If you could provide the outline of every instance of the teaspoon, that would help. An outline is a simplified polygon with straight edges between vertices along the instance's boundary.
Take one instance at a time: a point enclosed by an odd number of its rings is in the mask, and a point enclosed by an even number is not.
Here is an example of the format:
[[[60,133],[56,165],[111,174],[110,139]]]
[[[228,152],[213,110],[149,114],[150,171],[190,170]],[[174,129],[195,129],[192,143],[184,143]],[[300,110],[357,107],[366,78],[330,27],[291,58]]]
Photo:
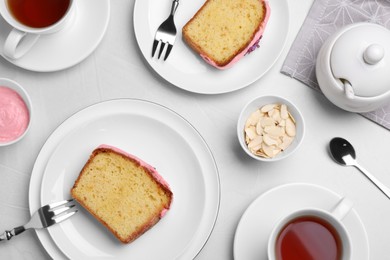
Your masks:
[[[373,183],[390,199],[390,189],[384,185],[374,176],[361,166],[360,166],[356,160],[356,154],[354,149],[352,145],[346,140],[337,136],[330,141],[330,151],[333,158],[336,162],[344,166],[353,166],[360,170],[369,180]]]

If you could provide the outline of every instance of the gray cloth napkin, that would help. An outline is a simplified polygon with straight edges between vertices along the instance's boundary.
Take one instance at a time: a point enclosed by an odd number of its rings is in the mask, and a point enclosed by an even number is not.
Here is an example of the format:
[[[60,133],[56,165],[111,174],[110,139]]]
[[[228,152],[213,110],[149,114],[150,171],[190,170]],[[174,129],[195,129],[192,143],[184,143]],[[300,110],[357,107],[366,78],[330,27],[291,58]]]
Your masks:
[[[289,52],[281,70],[281,72],[294,78],[315,89],[320,91],[316,78],[315,71],[315,65],[318,53],[325,40],[339,28],[355,22],[373,22],[384,26],[390,29],[390,0],[315,0]],[[390,103],[374,112],[362,113],[363,116],[390,130]]]

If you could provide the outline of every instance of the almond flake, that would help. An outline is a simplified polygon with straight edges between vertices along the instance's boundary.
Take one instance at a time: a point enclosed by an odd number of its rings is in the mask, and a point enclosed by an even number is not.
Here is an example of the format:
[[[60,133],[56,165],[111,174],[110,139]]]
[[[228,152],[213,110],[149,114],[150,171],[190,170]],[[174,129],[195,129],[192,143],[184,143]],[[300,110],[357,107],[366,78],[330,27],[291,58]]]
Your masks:
[[[266,158],[271,158],[268,156],[260,150],[259,150],[254,153],[254,154],[261,157]]]
[[[288,136],[292,137],[296,135],[296,130],[294,122],[290,119],[292,118],[288,118],[286,121],[286,125],[285,129]]]
[[[287,119],[289,116],[289,114],[287,110],[287,106],[284,104],[282,104],[281,107],[281,112],[280,110],[281,114],[281,118],[283,119]]]
[[[245,136],[245,141],[247,145],[250,141],[250,138],[246,135]]]
[[[267,112],[268,117],[272,118],[273,114],[275,113],[275,109],[272,109]]]
[[[261,145],[262,141],[263,143],[263,138],[262,136],[258,136],[252,140],[251,141],[248,145],[248,148],[252,149],[254,147]]]
[[[283,151],[284,150],[292,143],[293,139],[293,138],[288,136],[284,136],[282,139],[282,144],[279,145],[279,149],[280,147]]]
[[[296,122],[294,118],[290,112],[288,111],[289,116],[293,122],[295,125],[296,123]]]
[[[280,123],[282,119],[281,117],[281,113],[278,109],[274,109],[274,114],[273,112],[272,117],[276,123],[277,121],[278,125]]]
[[[254,148],[250,149],[251,153],[255,154],[256,153],[259,151],[261,151],[261,149],[262,145],[257,145],[259,146],[253,147]]]
[[[266,133],[263,137],[263,139],[264,143],[270,146],[272,145],[276,145],[278,144],[276,140],[272,138],[267,134]]]
[[[284,128],[277,126],[267,126],[265,127],[264,128],[264,132],[268,133],[268,134],[273,136],[274,137],[279,137],[284,135],[285,133],[285,132]]]
[[[273,157],[280,153],[280,152],[283,150],[277,147],[273,150]]]
[[[263,128],[260,121],[256,124],[256,132],[258,135],[262,135],[263,131]]]
[[[277,106],[274,104],[269,104],[264,106],[260,109],[261,111],[261,112],[265,113],[271,110],[275,107]]]
[[[271,118],[267,117],[263,117],[261,121],[261,124],[263,128],[267,126],[273,126],[275,125],[275,121]]]
[[[272,158],[274,155],[273,151],[274,151],[275,146],[269,146],[264,143],[262,143],[262,149],[267,156]]]
[[[256,111],[252,113],[246,122],[246,127],[252,126],[256,125],[262,115],[263,114],[259,111],[261,110],[256,110]]]
[[[254,139],[257,135],[256,132],[255,127],[252,126],[246,129],[245,130],[246,135],[248,136],[250,140]]]

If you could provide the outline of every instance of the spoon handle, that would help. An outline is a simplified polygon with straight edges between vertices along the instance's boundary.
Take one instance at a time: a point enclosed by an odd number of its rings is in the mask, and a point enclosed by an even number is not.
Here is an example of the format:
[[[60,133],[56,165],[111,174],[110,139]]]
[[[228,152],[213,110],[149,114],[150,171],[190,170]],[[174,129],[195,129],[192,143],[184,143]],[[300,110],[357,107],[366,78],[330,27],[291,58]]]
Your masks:
[[[388,188],[382,183],[374,176],[361,166],[360,165],[356,163],[354,166],[360,170],[365,176],[381,190],[390,200],[390,189]]]

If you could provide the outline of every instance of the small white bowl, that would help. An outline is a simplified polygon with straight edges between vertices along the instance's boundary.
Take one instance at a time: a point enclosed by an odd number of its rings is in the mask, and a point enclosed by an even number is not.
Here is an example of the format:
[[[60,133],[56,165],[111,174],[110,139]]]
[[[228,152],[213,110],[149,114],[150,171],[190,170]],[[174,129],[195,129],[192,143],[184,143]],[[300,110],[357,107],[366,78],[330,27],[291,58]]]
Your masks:
[[[23,133],[11,141],[5,142],[0,141],[0,147],[10,145],[15,143],[19,141],[25,136],[29,129],[31,124],[32,114],[32,104],[31,100],[29,96],[22,86],[12,80],[4,78],[0,78],[0,86],[5,87],[6,87],[17,92],[23,100],[26,105],[27,108],[29,113],[29,121],[27,127]]]
[[[293,153],[299,146],[303,140],[305,128],[304,124],[304,120],[300,112],[296,106],[288,100],[284,98],[277,96],[260,96],[247,103],[241,112],[238,120],[237,127],[237,133],[240,145],[247,154],[251,157],[259,161],[271,162],[280,160],[287,157]],[[274,157],[270,158],[261,157],[254,154],[250,151],[245,141],[245,135],[244,130],[246,121],[253,112],[267,104],[283,104],[287,105],[288,110],[294,118],[296,123],[296,135],[292,143],[283,151],[282,151]]]

